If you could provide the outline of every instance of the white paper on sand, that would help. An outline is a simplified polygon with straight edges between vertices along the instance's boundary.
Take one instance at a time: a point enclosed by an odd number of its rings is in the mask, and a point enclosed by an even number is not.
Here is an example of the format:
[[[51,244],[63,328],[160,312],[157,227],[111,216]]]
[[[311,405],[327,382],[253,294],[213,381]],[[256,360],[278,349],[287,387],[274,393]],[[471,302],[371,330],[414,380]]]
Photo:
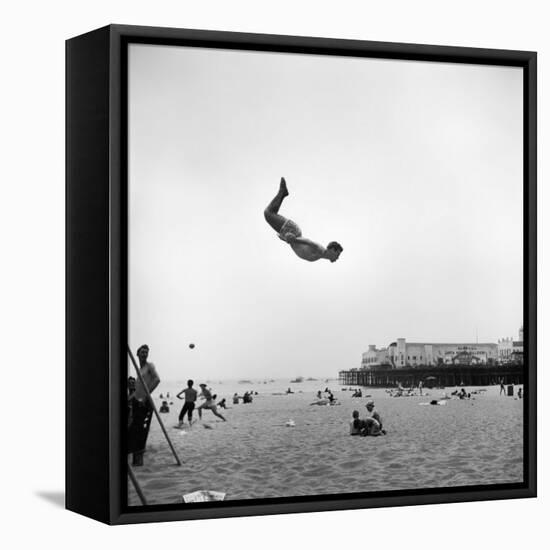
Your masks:
[[[210,501],[220,501],[224,500],[226,493],[215,491],[204,490],[200,490],[187,494],[183,495],[183,499],[185,503],[209,502]]]

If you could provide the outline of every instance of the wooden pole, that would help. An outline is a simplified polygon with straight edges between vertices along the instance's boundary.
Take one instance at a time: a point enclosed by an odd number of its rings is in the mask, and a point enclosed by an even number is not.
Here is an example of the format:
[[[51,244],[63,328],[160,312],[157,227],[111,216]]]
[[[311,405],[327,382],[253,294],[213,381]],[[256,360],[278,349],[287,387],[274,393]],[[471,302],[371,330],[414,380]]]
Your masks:
[[[128,345],[128,353],[133,364],[135,368],[139,380],[144,388],[150,403],[167,441],[176,460],[177,465],[181,466],[181,462],[177,453],[174,447],[166,430],[163,422],[158,412],[148,388],[144,380],[139,367]]]
[[[136,492],[141,501],[142,505],[147,505],[147,502],[145,497],[138,482],[132,469],[130,465],[128,463],[128,474]]]

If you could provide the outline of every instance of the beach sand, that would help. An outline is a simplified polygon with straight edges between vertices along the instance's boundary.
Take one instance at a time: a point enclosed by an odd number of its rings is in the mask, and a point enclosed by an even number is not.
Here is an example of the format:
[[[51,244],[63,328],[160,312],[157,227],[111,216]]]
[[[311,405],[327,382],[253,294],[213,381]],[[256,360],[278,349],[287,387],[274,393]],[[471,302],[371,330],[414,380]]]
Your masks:
[[[220,398],[226,397],[231,410],[220,410],[229,422],[219,420],[209,411],[204,411],[203,420],[181,431],[173,428],[183,401],[174,398],[181,385],[170,391],[174,402],[169,413],[161,416],[184,465],[177,466],[155,418],[153,420],[143,467],[133,469],[149,504],[182,503],[182,495],[199,490],[224,491],[227,500],[461,486],[523,482],[523,400],[499,395],[499,387],[490,387],[470,400],[451,399],[443,406],[419,406],[456,389],[428,390],[429,396],[391,398],[384,389],[363,388],[363,395],[371,394],[388,435],[379,437],[350,437],[349,430],[352,412],[356,408],[363,417],[368,398],[351,398],[352,391],[343,391],[333,382],[331,387],[341,406],[310,406],[317,389],[324,389],[325,383],[318,382],[312,390],[298,384],[292,387],[297,393],[302,386],[304,392],[277,396],[274,387],[262,385],[255,388],[259,393],[251,404],[231,404],[232,389],[212,383]],[[133,488],[129,483],[128,497],[130,506],[141,504]],[[295,420],[295,427],[284,426],[289,419]]]

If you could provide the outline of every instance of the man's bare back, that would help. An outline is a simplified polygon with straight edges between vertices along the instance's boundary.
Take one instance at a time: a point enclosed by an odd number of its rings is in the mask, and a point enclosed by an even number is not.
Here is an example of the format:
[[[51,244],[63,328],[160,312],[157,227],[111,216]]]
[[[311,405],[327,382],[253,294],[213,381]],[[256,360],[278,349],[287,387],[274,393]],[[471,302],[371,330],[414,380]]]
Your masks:
[[[301,237],[297,237],[287,241],[297,256],[307,261],[313,262],[323,258],[326,251],[326,249],[320,245],[306,238]]]

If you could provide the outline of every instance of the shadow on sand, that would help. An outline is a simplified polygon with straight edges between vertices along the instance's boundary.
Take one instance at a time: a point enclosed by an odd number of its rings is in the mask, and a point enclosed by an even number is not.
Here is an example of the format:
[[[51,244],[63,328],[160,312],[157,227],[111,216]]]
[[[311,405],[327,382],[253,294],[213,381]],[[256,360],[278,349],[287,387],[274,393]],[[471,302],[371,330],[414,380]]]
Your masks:
[[[35,495],[45,500],[58,507],[65,508],[65,495],[64,491],[35,491]]]

